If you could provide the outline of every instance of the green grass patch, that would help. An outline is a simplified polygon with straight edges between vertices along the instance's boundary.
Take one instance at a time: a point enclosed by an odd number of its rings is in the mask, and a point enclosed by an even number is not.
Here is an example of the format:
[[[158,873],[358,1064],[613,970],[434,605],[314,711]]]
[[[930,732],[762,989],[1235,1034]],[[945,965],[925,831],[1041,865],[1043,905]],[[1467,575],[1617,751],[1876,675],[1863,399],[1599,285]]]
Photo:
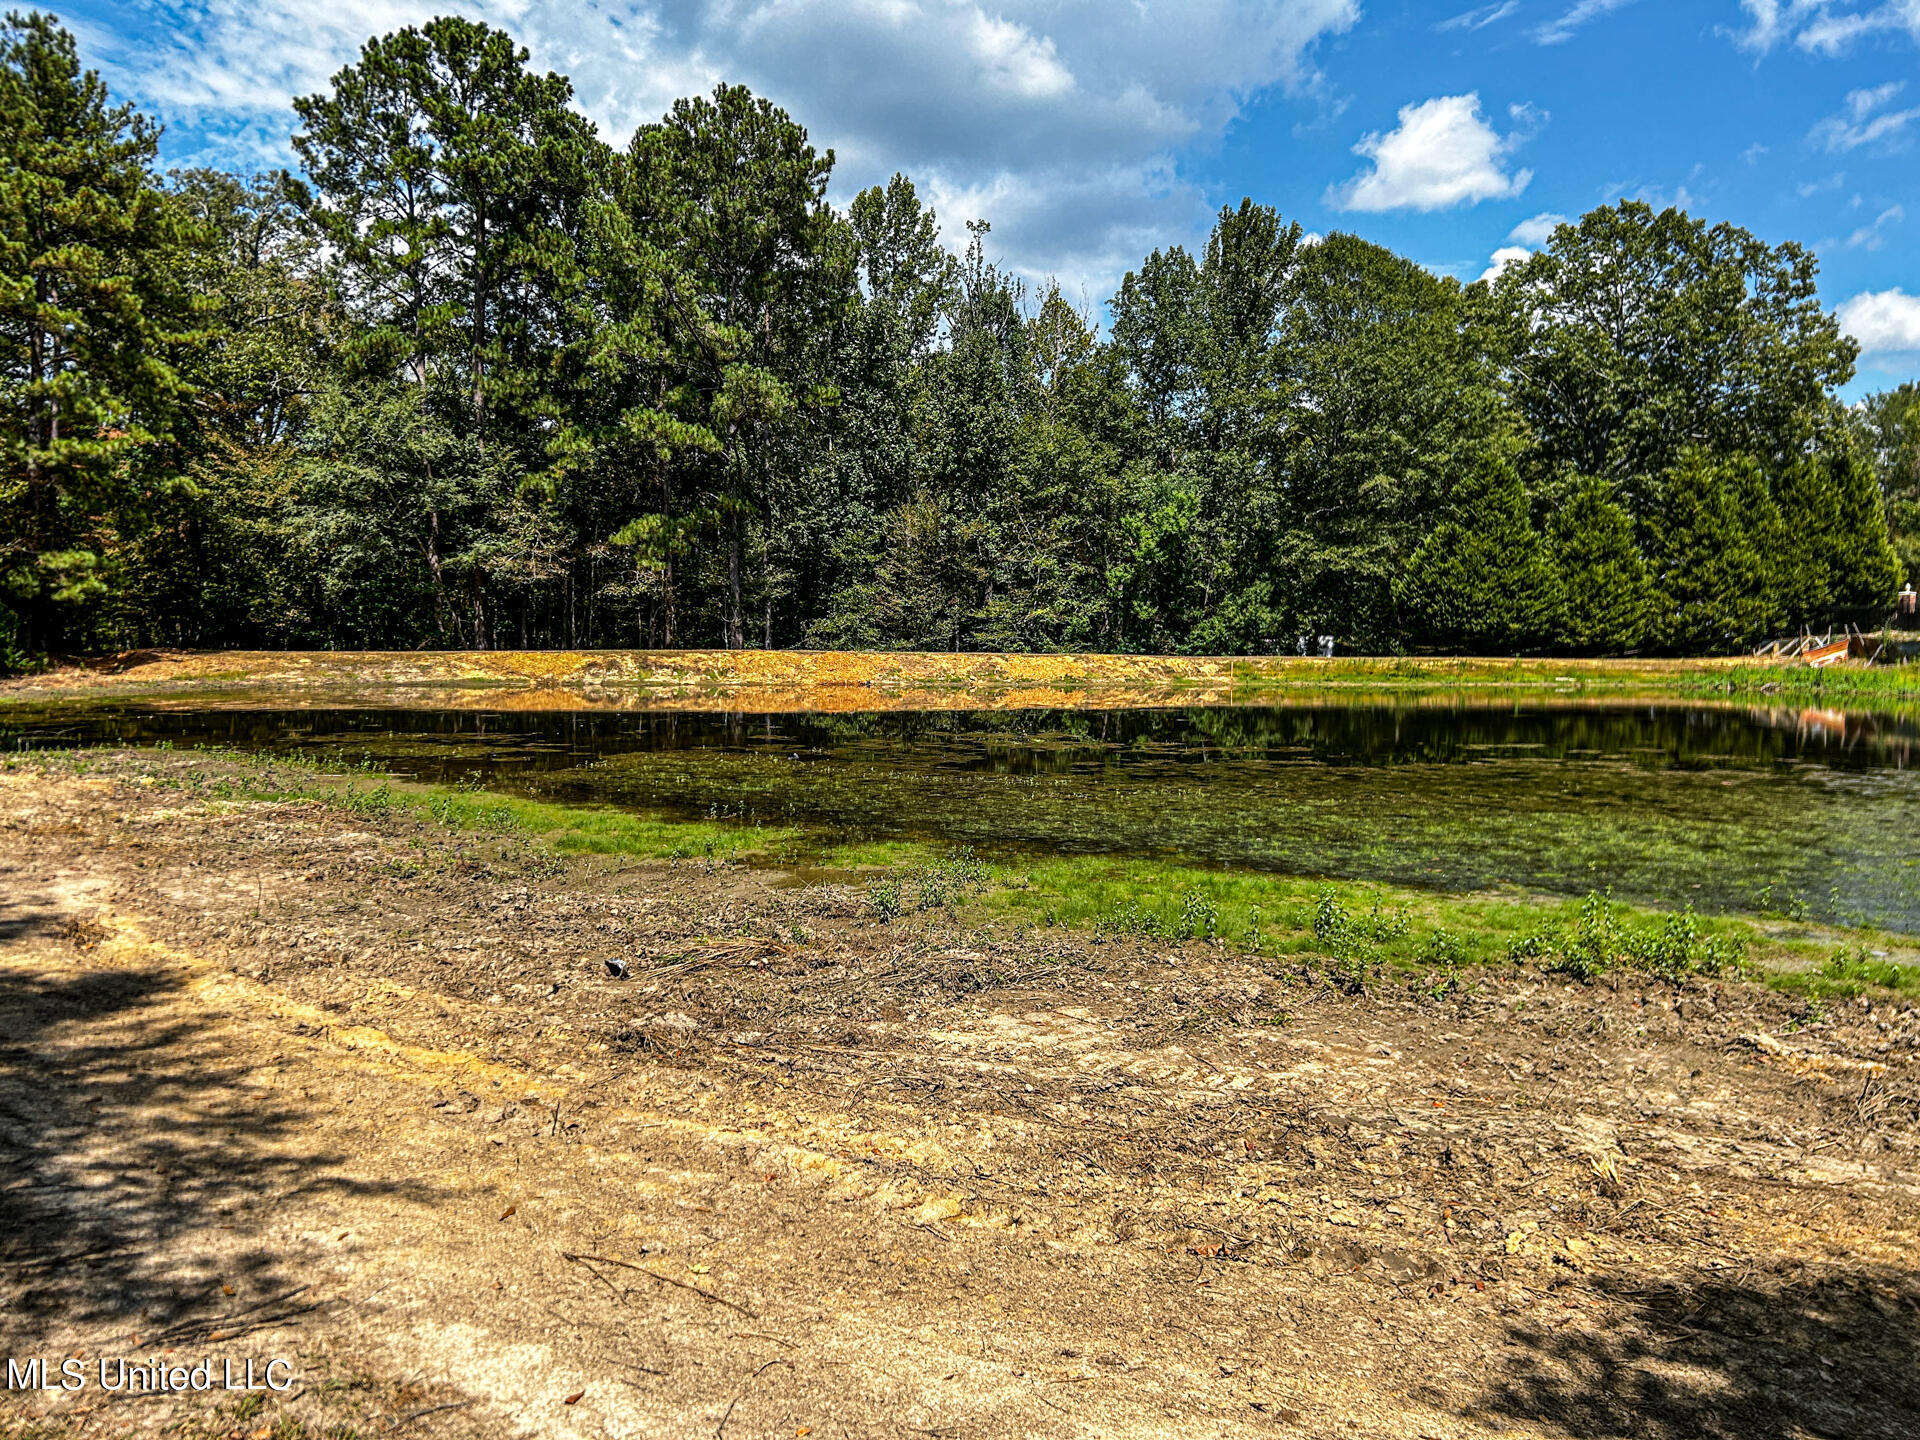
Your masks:
[[[1920,966],[1875,958],[1864,942],[1823,963],[1834,938],[1782,938],[1754,920],[1625,905],[1597,892],[1581,899],[1442,893],[1364,882],[1314,879],[1114,857],[1038,857],[996,866],[978,908],[990,915],[1037,927],[1057,925],[1091,932],[1097,938],[1133,937],[1174,942],[1210,939],[1253,957],[1306,965],[1351,990],[1395,972],[1433,974],[1439,984],[1466,968],[1524,963],[1578,980],[1616,969],[1672,982],[1695,976],[1747,977],[1787,990],[1850,995],[1868,987],[1920,994]]]
[[[1811,999],[1850,998],[1873,991],[1888,991],[1909,997],[1920,996],[1920,964],[1900,963],[1875,953],[1864,943],[1841,948],[1816,967],[1772,974],[1767,978],[1776,988],[1806,995]]]
[[[405,814],[459,832],[512,837],[542,844],[557,852],[655,859],[757,857],[790,849],[803,833],[797,828],[717,820],[691,820],[606,807],[571,806],[513,796],[466,785],[441,785],[396,781],[370,764],[346,772],[311,757],[220,749],[197,750],[183,767],[171,746],[163,744],[148,752],[160,763],[136,766],[154,781],[202,794],[211,799],[281,802],[312,800],[368,819]],[[0,757],[4,765],[55,764],[75,775],[100,769],[97,756],[86,749]]]
[[[544,843],[560,853],[655,858],[727,858],[771,853],[789,846],[802,833],[796,829],[706,820],[685,820],[607,808],[576,807],[457,787],[404,784],[383,780],[373,787],[317,781],[299,793],[353,810],[373,807],[410,812],[453,830],[513,834]]]
[[[1452,988],[1470,968],[1525,963],[1552,974],[1588,980],[1614,969],[1675,981],[1697,976],[1744,976],[1814,998],[1884,991],[1920,996],[1920,961],[1910,940],[1865,930],[1784,925],[1760,918],[1725,917],[1623,904],[1602,893],[1564,899],[1514,893],[1458,893],[1122,856],[1004,854],[986,861],[972,851],[898,840],[834,841],[816,831],[719,819],[686,819],[621,809],[560,804],[463,786],[399,783],[370,764],[347,772],[311,758],[233,751],[177,752],[163,745],[129,760],[83,750],[0,756],[0,766],[54,767],[72,774],[106,772],[219,800],[314,801],[369,818],[402,814],[458,832],[518,839],[558,854],[796,862],[864,873],[867,909],[889,923],[930,910],[1035,928],[1062,926],[1105,940],[1210,941],[1259,960],[1303,966],[1352,991],[1394,974],[1430,976],[1437,989]]]

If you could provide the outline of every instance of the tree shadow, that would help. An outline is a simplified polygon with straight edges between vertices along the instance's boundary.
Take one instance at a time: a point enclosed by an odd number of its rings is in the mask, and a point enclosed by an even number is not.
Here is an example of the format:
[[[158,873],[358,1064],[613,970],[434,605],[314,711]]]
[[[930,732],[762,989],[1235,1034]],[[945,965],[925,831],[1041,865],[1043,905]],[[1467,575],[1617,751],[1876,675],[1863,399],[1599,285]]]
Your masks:
[[[1549,1425],[1581,1440],[1623,1437],[1651,1440],[1802,1440],[1811,1436],[1866,1440],[1909,1440],[1920,1431],[1920,1275],[1900,1268],[1863,1265],[1816,1275],[1806,1270],[1793,1277],[1706,1274],[1641,1289],[1608,1277],[1592,1287],[1610,1300],[1613,1317],[1604,1329],[1532,1319],[1509,1326],[1509,1360],[1469,1412],[1483,1419],[1496,1416]]]
[[[28,1354],[57,1335],[97,1343],[136,1333],[144,1346],[226,1339],[312,1310],[318,1297],[306,1284],[312,1269],[265,1238],[277,1204],[325,1194],[426,1200],[432,1192],[419,1182],[365,1181],[346,1172],[346,1156],[301,1143],[307,1116],[272,1092],[242,1083],[247,1068],[198,1013],[170,1002],[185,986],[178,972],[105,969],[79,973],[19,965],[0,967],[0,1339],[9,1353]],[[13,935],[62,933],[61,917],[15,914]]]

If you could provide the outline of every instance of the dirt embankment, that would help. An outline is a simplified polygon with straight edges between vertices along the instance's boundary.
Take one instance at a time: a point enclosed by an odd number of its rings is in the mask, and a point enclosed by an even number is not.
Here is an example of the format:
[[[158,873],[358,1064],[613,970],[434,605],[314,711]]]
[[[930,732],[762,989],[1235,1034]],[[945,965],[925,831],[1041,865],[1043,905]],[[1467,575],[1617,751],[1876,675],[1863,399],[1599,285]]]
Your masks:
[[[724,709],[754,713],[969,709],[1121,708],[1224,703],[1303,692],[1386,687],[1646,690],[1650,693],[1733,662],[1455,659],[1319,659],[985,653],[981,654],[691,650],[682,651],[302,652],[133,652],[0,683],[0,700],[24,702],[127,697],[164,703],[337,704],[529,710],[610,709]]]
[[[136,785],[108,759],[91,776],[0,774],[0,1351],[12,1356],[291,1360],[295,1388],[251,1397],[0,1393],[0,1433],[79,1437],[168,1427],[185,1436],[455,1436],[1195,1436],[1911,1437],[1920,1411],[1918,1015],[1860,1001],[1823,1014],[1758,988],[1573,986],[1517,968],[1439,996],[1422,986],[1348,997],[1205,946],[1098,945],[1058,931],[995,935],[939,914],[881,924],[854,891],[723,866],[562,864],[535,849],[321,808],[214,799],[220,767],[190,758],[200,791]]]

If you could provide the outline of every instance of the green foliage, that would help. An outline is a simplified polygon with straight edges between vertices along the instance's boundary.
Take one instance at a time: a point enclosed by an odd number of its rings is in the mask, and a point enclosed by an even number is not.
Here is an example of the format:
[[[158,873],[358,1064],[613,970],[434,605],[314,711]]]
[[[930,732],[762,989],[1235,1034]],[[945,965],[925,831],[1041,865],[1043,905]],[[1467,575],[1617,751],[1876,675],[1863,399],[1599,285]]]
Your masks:
[[[1566,600],[1561,573],[1528,516],[1527,498],[1516,471],[1503,459],[1493,458],[1460,485],[1444,519],[1413,554],[1404,584],[1402,600],[1429,636],[1446,645],[1478,653],[1494,653],[1537,645],[1556,633]]]
[[[1093,926],[1096,940],[1125,937],[1179,942],[1190,939],[1215,940],[1219,937],[1221,916],[1218,907],[1210,897],[1196,889],[1179,893],[1177,914],[1162,900],[1149,910],[1135,899],[1097,918]]]
[[[1659,512],[1653,523],[1656,633],[1670,647],[1694,653],[1720,653],[1748,644],[1763,635],[1774,618],[1773,579],[1769,552],[1762,548],[1761,536],[1770,533],[1779,519],[1758,533],[1740,506],[1744,498],[1762,507],[1764,491],[1757,483],[1756,463],[1744,456],[1721,462],[1699,448],[1685,449],[1665,479]]]
[[[1920,967],[1900,964],[1878,956],[1863,943],[1838,949],[1815,971],[1803,977],[1795,977],[1799,983],[1793,987],[1815,997],[1854,997],[1872,988],[1910,995],[1920,991]]]
[[[1619,964],[1674,983],[1692,976],[1716,976],[1745,967],[1747,950],[1739,935],[1709,932],[1690,907],[1639,927],[1622,925],[1610,896],[1591,892],[1580,906],[1571,934],[1564,938],[1534,933],[1509,945],[1510,960],[1541,960],[1546,971],[1590,980]]]
[[[1632,201],[1590,212],[1491,283],[1464,287],[1351,234],[1318,239],[1251,198],[1221,209],[1203,248],[1155,250],[1120,282],[1102,335],[1095,298],[1028,286],[995,261],[980,218],[958,258],[907,176],[828,205],[833,160],[792,116],[736,85],[682,101],[615,148],[578,114],[567,78],[538,71],[504,30],[450,16],[376,37],[296,111],[303,175],[152,174],[157,130],[81,67],[73,38],[43,15],[8,20],[0,56],[0,662],[15,667],[60,646],[765,645],[1243,653],[1288,650],[1305,634],[1354,650],[1730,650],[1785,627],[1872,618],[1920,550],[1913,387],[1840,410],[1855,351],[1818,301],[1811,255]]]
[[[1674,208],[1658,212],[1640,201],[1622,201],[1562,226],[1536,254],[1503,270],[1491,287],[1486,314],[1504,338],[1515,403],[1537,440],[1539,461],[1621,485],[1638,516],[1650,499],[1641,488],[1678,467],[1690,445],[1712,455],[1751,455],[1771,471],[1797,461],[1831,412],[1830,391],[1852,377],[1856,347],[1818,302],[1815,258],[1795,243],[1770,246],[1731,224],[1708,225]]]
[[[1895,389],[1868,396],[1851,415],[1854,427],[1878,474],[1893,548],[1901,578],[1907,583],[1920,585],[1920,383],[1908,381]]]
[[[1551,973],[1566,974],[1582,980],[1592,979],[1612,966],[1617,957],[1619,942],[1618,929],[1610,896],[1590,893],[1581,904],[1572,934],[1564,944],[1556,948],[1544,968]]]
[[[1704,933],[1690,906],[1684,912],[1670,915],[1656,928],[1632,932],[1627,937],[1622,951],[1633,966],[1669,980],[1677,980],[1693,975],[1715,976],[1729,970],[1738,970],[1745,961],[1745,947],[1738,939]]]
[[[890,876],[870,882],[867,888],[867,903],[877,918],[888,922],[907,914],[936,910],[950,910],[982,893],[988,885],[988,872],[971,848],[963,847],[940,859],[913,866],[902,875]]]
[[[1635,542],[1632,518],[1614,499],[1608,483],[1595,477],[1580,477],[1568,501],[1555,511],[1550,540],[1564,595],[1558,639],[1570,650],[1585,654],[1616,654],[1637,648],[1646,634],[1651,608],[1651,596],[1645,563]]]
[[[1364,990],[1382,961],[1380,946],[1403,936],[1410,926],[1404,911],[1391,916],[1384,915],[1377,900],[1368,916],[1356,916],[1341,900],[1336,890],[1327,886],[1318,893],[1312,910],[1312,930],[1316,941],[1330,961],[1330,974],[1336,984],[1354,994]]]
[[[167,454],[190,394],[180,361],[194,342],[190,305],[175,264],[192,227],[150,174],[159,130],[129,106],[113,106],[97,73],[82,70],[73,38],[48,16],[10,14],[0,26],[0,598],[16,618],[23,650],[44,652],[85,634],[79,615],[110,591],[106,557],[118,539],[182,489]]]

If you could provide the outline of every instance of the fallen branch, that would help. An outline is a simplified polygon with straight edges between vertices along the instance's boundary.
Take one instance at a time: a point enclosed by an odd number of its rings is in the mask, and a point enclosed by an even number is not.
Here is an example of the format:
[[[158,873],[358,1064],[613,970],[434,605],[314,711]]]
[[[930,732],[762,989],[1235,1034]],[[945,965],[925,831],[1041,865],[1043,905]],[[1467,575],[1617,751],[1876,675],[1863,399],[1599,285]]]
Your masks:
[[[475,1402],[471,1400],[464,1400],[417,1410],[398,1420],[390,1423],[388,1431],[394,1431],[416,1420],[432,1414],[467,1408]]]
[[[643,1266],[611,1257],[582,1255],[562,1251],[562,1258],[572,1263],[580,1264],[591,1270],[592,1264],[603,1264],[637,1272],[659,1282],[689,1292],[751,1318],[760,1318],[757,1312],[695,1285],[661,1274]]]
[[[739,1400],[755,1380],[768,1369],[776,1365],[786,1365],[789,1369],[793,1368],[792,1363],[784,1358],[777,1358],[764,1363],[750,1375],[730,1402],[716,1430],[716,1440],[723,1440],[724,1431]]]

